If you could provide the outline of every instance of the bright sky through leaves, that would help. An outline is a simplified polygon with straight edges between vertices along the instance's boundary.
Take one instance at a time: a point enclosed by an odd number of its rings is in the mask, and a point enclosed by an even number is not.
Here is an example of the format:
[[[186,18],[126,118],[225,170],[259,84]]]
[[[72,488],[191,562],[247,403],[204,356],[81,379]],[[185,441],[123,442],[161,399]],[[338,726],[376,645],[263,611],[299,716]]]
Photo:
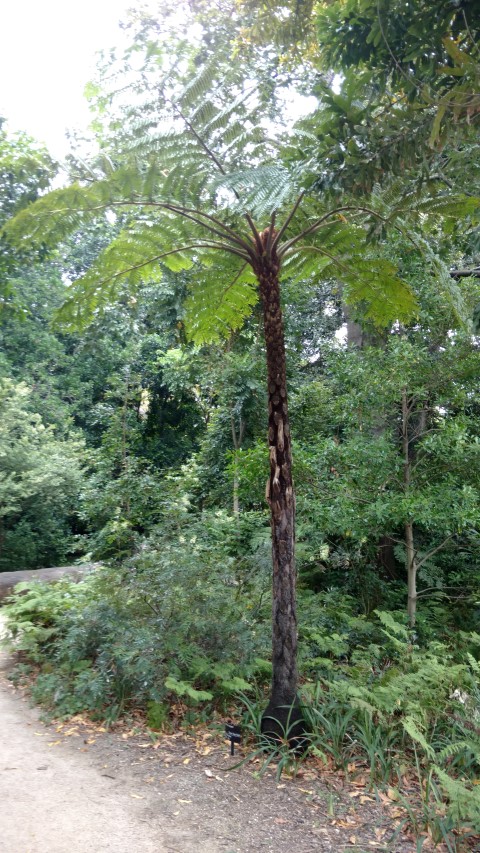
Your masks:
[[[65,137],[65,128],[85,128],[89,122],[89,111],[83,92],[86,83],[93,75],[96,51],[119,44],[121,37],[118,21],[125,18],[126,10],[133,5],[132,0],[84,0],[80,3],[63,0],[6,0],[0,7],[0,116],[7,118],[9,131],[24,130],[40,141],[45,142],[54,156],[63,157],[68,147]]]

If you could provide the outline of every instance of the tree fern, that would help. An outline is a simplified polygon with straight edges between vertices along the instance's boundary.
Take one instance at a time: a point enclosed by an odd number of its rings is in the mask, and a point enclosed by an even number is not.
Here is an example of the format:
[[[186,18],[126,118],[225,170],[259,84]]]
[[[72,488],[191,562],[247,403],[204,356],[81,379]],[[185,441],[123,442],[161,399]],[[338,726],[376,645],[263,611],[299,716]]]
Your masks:
[[[259,298],[262,303],[267,370],[270,475],[267,488],[272,524],[273,592],[273,675],[271,700],[263,718],[269,735],[286,730],[285,709],[293,739],[303,733],[302,713],[296,699],[297,678],[294,537],[295,511],[287,395],[285,343],[280,298],[280,275],[283,267],[288,276],[327,275],[343,281],[349,301],[362,304],[367,315],[380,324],[413,315],[415,301],[410,289],[399,279],[391,262],[373,258],[361,217],[377,215],[371,209],[345,204],[329,210],[307,195],[297,167],[277,163],[260,120],[258,98],[250,97],[234,68],[226,86],[236,98],[233,110],[215,79],[215,70],[208,63],[181,89],[178,81],[166,81],[157,104],[157,127],[147,107],[143,129],[121,134],[121,153],[95,165],[98,178],[86,173],[83,181],[43,197],[8,225],[9,239],[57,242],[95,217],[113,213],[121,223],[121,230],[84,277],[75,283],[61,316],[69,325],[82,324],[116,298],[119,286],[136,289],[141,282],[156,280],[164,267],[176,270],[191,268],[190,289],[186,304],[186,329],[198,343],[226,336],[241,325]],[[207,98],[213,106],[203,110]]]

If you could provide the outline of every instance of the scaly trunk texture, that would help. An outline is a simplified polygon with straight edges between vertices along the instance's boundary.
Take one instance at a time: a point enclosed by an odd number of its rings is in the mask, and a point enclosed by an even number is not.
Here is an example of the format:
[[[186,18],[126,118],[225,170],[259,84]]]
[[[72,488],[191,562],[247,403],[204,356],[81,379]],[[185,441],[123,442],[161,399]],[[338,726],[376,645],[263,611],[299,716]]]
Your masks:
[[[283,321],[280,300],[279,263],[273,251],[268,258],[266,252],[259,262],[257,273],[263,310],[268,386],[268,429],[270,472],[266,494],[271,513],[273,576],[273,588],[272,592],[273,610],[272,658],[273,670],[271,698],[262,720],[262,730],[266,735],[291,741],[303,734],[302,717],[297,698],[297,628],[296,605],[295,532],[295,500],[292,475],[292,459],[286,383],[286,362]],[[261,236],[265,245],[269,234],[268,228]]]

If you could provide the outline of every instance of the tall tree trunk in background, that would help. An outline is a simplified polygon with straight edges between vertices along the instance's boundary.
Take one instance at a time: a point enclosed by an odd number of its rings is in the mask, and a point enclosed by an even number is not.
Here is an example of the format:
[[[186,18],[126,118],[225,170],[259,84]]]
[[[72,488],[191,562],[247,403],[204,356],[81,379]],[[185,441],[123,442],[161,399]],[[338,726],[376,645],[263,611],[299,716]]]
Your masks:
[[[407,609],[410,628],[415,627],[417,600],[417,563],[414,542],[413,524],[411,520],[406,520],[404,526],[406,553],[406,564],[408,591]],[[403,460],[403,478],[405,495],[407,495],[410,487],[412,462],[410,451],[409,424],[412,404],[408,399],[406,388],[402,388],[402,438]]]
[[[360,323],[352,319],[350,307],[344,303],[342,307],[347,333],[347,345],[350,350],[354,348],[361,350],[368,345],[378,347],[385,345],[378,332],[364,329]],[[394,539],[388,534],[384,534],[378,539],[376,560],[379,571],[387,573],[389,577],[394,579],[398,578],[397,565],[394,550]],[[380,414],[374,421],[372,431],[374,436],[382,436],[385,432],[387,425],[385,417]]]
[[[268,396],[268,431],[270,471],[266,494],[270,508],[271,520],[273,573],[272,694],[262,720],[262,731],[266,734],[291,740],[303,732],[301,712],[297,704],[297,686],[298,682],[297,659],[296,576],[295,559],[295,500],[292,473],[292,459],[287,397],[286,362],[283,319],[280,301],[279,262],[275,252],[265,252],[255,270],[259,283],[263,314],[267,368]],[[267,229],[260,236],[265,246],[274,233]]]
[[[245,433],[245,422],[241,414],[239,417],[239,429],[237,433],[234,414],[232,410],[231,415],[231,423],[232,439],[234,451],[233,494],[233,515],[238,516],[240,512],[239,495],[238,455],[238,452],[242,445]]]

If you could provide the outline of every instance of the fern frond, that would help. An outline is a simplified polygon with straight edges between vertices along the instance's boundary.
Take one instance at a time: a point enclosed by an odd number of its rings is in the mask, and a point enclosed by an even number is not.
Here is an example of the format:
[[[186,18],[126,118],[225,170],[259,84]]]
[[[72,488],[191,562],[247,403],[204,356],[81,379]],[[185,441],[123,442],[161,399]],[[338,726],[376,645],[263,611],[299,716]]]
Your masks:
[[[271,215],[273,211],[280,209],[298,194],[298,186],[292,178],[291,173],[284,167],[272,164],[245,170],[237,170],[219,178],[217,185],[222,188],[233,191],[238,199],[237,205],[231,204],[232,208],[240,212],[245,209],[250,210],[254,216],[260,219]]]
[[[403,729],[409,734],[413,741],[419,744],[425,752],[428,757],[432,759],[436,756],[433,748],[427,741],[424,735],[418,727],[416,720],[412,716],[407,716],[402,721]]]
[[[231,262],[214,265],[207,270],[199,269],[195,276],[195,281],[190,288],[190,294],[185,304],[186,313],[185,324],[188,336],[197,344],[221,340],[229,335],[231,331],[240,328],[258,300],[257,282],[252,270],[245,265],[239,267]]]
[[[342,282],[344,299],[351,305],[362,305],[362,313],[380,327],[387,326],[396,320],[410,320],[416,309],[416,300],[410,286],[399,277],[395,265],[388,260],[374,256],[366,248],[364,230],[340,220],[325,221],[320,229],[305,238],[305,242],[289,241],[294,244],[285,251],[284,270],[294,279],[317,274],[325,278],[337,279]]]
[[[464,820],[478,824],[480,821],[480,790],[478,787],[471,789],[469,788],[459,780],[453,778],[435,764],[433,769],[446,793],[449,801],[449,811],[456,822],[459,822]]]
[[[463,740],[457,742],[448,744],[439,752],[438,752],[436,757],[437,761],[442,763],[463,752],[474,751],[473,743]]]

